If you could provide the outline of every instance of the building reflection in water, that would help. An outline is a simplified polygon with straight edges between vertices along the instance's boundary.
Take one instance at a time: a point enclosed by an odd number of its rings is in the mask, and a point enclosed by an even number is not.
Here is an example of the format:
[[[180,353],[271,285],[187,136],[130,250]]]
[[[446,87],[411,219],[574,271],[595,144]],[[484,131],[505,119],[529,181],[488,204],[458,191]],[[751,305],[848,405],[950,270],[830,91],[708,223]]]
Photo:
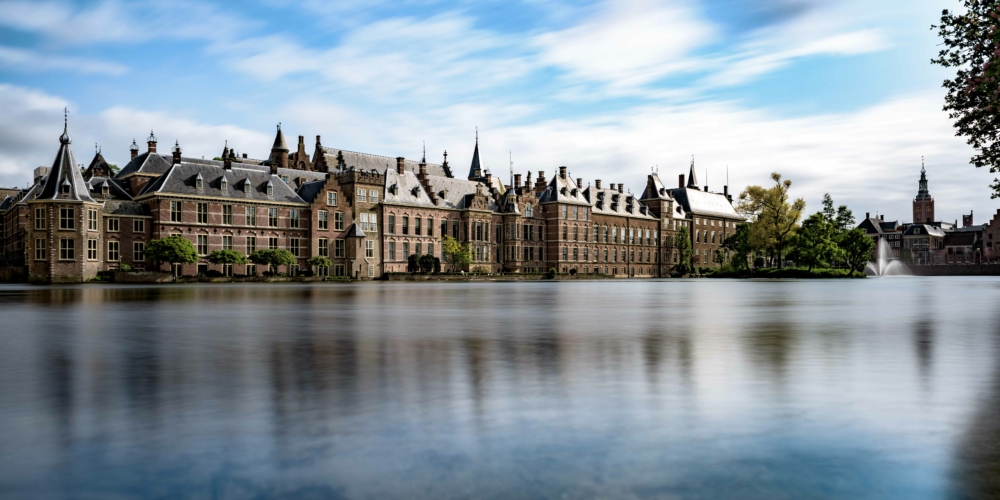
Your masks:
[[[952,493],[972,498],[997,493],[999,429],[992,415],[1000,405],[996,374],[985,397],[975,392],[987,382],[980,367],[991,366],[998,331],[981,332],[972,325],[997,324],[998,291],[950,299],[966,283],[946,280],[935,287],[907,287],[904,280],[837,282],[735,282],[696,280],[535,283],[222,286],[0,288],[0,314],[9,326],[0,355],[0,449],[14,451],[0,456],[0,496],[248,497],[268,496],[452,498],[478,497],[723,497],[936,498]],[[895,311],[890,317],[858,315],[858,310]],[[953,461],[934,451],[955,448]],[[926,304],[937,304],[943,312],[930,316]]]

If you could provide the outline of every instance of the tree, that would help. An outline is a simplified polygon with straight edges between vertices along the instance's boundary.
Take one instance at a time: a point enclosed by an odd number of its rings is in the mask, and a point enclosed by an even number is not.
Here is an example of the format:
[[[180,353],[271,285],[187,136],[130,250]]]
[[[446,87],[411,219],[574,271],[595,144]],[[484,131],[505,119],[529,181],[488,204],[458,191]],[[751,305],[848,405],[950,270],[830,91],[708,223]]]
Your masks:
[[[782,181],[780,173],[775,172],[770,175],[776,184],[770,188],[764,188],[760,186],[750,186],[740,194],[737,210],[751,220],[750,240],[752,245],[770,250],[777,260],[777,267],[781,269],[783,253],[796,231],[798,222],[805,207],[805,202],[801,197],[791,202],[788,192],[792,184],[791,179]]]
[[[795,238],[794,244],[797,262],[807,266],[810,271],[815,267],[822,266],[829,262],[830,257],[838,255],[839,248],[833,239],[834,233],[832,225],[827,219],[825,211],[815,213],[804,221]]]
[[[845,236],[840,245],[842,249],[849,268],[852,274],[857,271],[863,271],[866,265],[871,259],[875,244],[863,229],[855,228],[848,232]]]
[[[978,151],[970,160],[977,167],[988,167],[991,173],[1000,172],[1000,70],[1000,17],[995,0],[963,0],[964,12],[958,13],[943,10],[940,20],[940,25],[934,26],[943,40],[943,47],[932,63],[944,67],[957,69],[955,76],[944,81],[943,85],[947,90],[944,108],[949,114],[957,131],[956,135],[964,136],[969,144]],[[992,198],[1000,198],[1000,179],[994,178]]]
[[[419,271],[425,274],[430,273],[434,268],[434,262],[435,258],[431,255],[426,255],[426,254],[419,257],[418,262]]]
[[[416,273],[420,271],[419,263],[419,259],[416,254],[412,254],[408,257],[407,272],[412,273]]]
[[[441,262],[440,258],[435,257],[434,259],[433,268],[433,273],[438,274],[441,272]]]
[[[190,241],[179,235],[173,235],[165,238],[150,241],[145,250],[146,257],[155,262],[161,263],[176,264],[191,264],[197,262],[198,255],[194,246]]]
[[[309,258],[306,262],[307,265],[311,267],[332,267],[332,262],[328,257],[322,256],[317,255]]]
[[[679,255],[679,262],[675,267],[678,273],[683,274],[688,274],[692,270],[691,261],[693,253],[693,247],[687,227],[682,227],[677,233],[674,239],[674,247],[677,251]]]
[[[210,263],[217,264],[247,264],[247,257],[241,252],[233,250],[215,250],[208,255],[207,259]]]
[[[750,264],[750,259],[753,253],[753,249],[750,244],[750,225],[746,223],[737,224],[735,233],[729,236],[723,241],[722,246],[732,254],[730,262],[732,267],[737,271],[748,269]]]
[[[116,176],[120,171],[121,170],[119,166],[115,164],[109,162],[108,166],[111,173],[112,177]]]
[[[272,273],[276,272],[279,266],[291,266],[296,264],[297,260],[293,254],[289,251],[284,249],[262,249],[254,252],[250,255],[249,260],[254,263],[260,265],[268,265]]]
[[[460,242],[450,236],[442,235],[442,254],[446,259],[452,265],[454,269],[465,266],[471,263],[472,256],[471,251],[468,245]]]

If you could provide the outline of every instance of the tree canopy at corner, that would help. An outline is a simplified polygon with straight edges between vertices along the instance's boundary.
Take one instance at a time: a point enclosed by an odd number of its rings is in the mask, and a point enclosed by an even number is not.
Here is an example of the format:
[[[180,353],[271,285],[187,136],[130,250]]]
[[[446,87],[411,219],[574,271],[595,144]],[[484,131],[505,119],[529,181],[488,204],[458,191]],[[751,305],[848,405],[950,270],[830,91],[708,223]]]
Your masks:
[[[939,25],[934,26],[942,40],[943,47],[932,63],[944,67],[957,69],[954,78],[945,80],[943,86],[947,89],[944,110],[948,111],[959,136],[964,136],[969,144],[978,151],[970,160],[977,167],[988,167],[991,173],[1000,172],[1000,82],[1000,7],[998,0],[963,0],[964,13],[943,10]],[[992,198],[1000,198],[1000,179],[994,178]]]

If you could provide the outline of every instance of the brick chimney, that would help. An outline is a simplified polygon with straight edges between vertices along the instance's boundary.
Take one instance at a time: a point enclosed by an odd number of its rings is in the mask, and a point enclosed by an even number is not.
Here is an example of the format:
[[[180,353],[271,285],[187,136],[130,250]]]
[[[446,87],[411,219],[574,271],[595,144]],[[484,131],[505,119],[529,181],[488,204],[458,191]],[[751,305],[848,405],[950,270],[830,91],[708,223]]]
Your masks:
[[[596,189],[601,189],[602,184],[600,179],[596,179],[595,181],[595,185]]]
[[[521,174],[515,174],[514,177],[514,188],[516,189],[520,189],[521,187]]]
[[[404,174],[405,168],[405,158],[403,157],[397,157],[396,160],[397,163],[396,168],[397,174],[402,175]]]
[[[567,175],[567,167],[563,166],[559,166],[559,177],[562,179],[566,179]]]
[[[157,147],[157,139],[151,130],[150,136],[147,139],[148,153],[156,153]]]
[[[177,165],[181,163],[181,159],[182,151],[179,145],[179,141],[175,141],[175,146],[172,151],[172,164]]]
[[[418,178],[422,183],[426,180],[427,176],[427,164],[423,162],[422,161],[419,165],[419,169]]]
[[[577,186],[578,189],[582,189],[582,183],[583,179],[581,178],[577,178],[576,182]]]
[[[535,191],[540,192],[546,188],[546,184],[544,171],[538,171],[538,176],[535,185]]]
[[[682,189],[685,188],[685,175],[681,173],[678,177],[678,187]]]
[[[623,193],[624,191],[623,187],[623,183],[618,183],[617,187],[617,191],[620,193]]]
[[[130,159],[134,159],[138,156],[139,148],[134,138],[133,141],[130,147]]]

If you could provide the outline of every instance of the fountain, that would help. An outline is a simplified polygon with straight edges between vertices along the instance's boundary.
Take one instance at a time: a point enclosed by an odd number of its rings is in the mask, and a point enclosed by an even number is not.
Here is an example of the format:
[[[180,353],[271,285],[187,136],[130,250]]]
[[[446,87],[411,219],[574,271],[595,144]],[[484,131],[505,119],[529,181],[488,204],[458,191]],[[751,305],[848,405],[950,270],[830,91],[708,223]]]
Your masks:
[[[874,261],[870,261],[866,266],[865,270],[865,274],[869,276],[881,277],[892,276],[900,276],[911,275],[907,266],[894,256],[891,248],[884,238],[879,238],[876,248],[876,256]]]

